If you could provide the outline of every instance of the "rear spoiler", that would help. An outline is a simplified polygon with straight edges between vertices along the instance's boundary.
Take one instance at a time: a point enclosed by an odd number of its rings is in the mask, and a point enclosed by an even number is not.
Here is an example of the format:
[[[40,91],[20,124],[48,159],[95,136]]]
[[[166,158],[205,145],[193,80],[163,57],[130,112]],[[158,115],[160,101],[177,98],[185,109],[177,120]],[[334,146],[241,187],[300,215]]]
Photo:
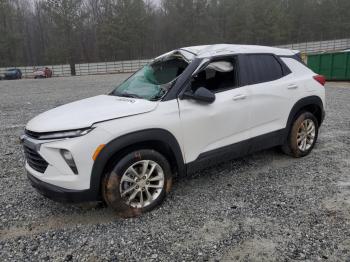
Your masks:
[[[298,60],[298,61],[303,63],[301,52],[296,53],[293,57],[294,59]]]

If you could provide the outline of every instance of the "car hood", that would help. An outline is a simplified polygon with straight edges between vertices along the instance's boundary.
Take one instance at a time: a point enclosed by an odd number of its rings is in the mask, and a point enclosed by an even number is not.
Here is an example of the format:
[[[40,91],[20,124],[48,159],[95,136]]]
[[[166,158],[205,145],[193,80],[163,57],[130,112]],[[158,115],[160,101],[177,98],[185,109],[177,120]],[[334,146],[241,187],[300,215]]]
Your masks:
[[[51,132],[68,130],[72,130],[89,127],[95,123],[120,118],[145,113],[152,111],[157,107],[158,103],[140,99],[116,97],[117,96],[102,95],[85,99],[64,105],[45,112],[30,120],[25,129],[35,132]]]

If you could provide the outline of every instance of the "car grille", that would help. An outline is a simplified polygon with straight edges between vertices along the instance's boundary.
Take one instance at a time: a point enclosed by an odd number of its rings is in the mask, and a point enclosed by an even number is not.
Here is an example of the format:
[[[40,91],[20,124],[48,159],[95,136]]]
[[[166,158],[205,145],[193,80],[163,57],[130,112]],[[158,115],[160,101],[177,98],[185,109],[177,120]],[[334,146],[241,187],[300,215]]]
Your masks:
[[[24,144],[23,146],[26,159],[29,166],[35,170],[41,173],[44,173],[48,166],[48,163],[34,150],[30,148]]]

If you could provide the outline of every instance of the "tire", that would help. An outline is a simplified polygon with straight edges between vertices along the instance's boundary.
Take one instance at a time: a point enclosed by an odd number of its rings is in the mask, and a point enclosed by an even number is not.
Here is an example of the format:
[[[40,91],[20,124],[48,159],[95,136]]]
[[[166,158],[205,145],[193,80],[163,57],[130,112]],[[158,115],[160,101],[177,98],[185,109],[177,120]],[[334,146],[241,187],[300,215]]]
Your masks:
[[[125,218],[136,217],[144,213],[152,210],[161,204],[171,189],[172,183],[172,175],[169,163],[165,157],[159,153],[153,150],[137,150],[126,155],[117,162],[110,172],[106,174],[102,182],[102,196],[107,205],[116,211],[118,215]],[[148,168],[144,169],[145,165]],[[131,198],[132,200],[128,202]]]
[[[287,154],[296,158],[300,158],[306,156],[311,152],[314,147],[318,137],[319,124],[315,116],[311,112],[303,111],[298,114],[293,123],[288,136],[287,143],[284,145],[282,147],[283,152]]]

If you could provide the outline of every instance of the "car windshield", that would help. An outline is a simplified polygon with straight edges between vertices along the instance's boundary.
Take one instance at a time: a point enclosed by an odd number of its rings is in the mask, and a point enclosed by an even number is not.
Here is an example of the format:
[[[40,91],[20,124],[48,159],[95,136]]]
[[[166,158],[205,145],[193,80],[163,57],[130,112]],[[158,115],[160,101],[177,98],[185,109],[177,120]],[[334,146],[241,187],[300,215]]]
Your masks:
[[[173,54],[173,55],[155,61],[145,66],[115,89],[111,94],[116,96],[138,98],[153,101],[159,100],[168,92],[171,87],[173,82],[181,75],[188,65],[184,58]]]

